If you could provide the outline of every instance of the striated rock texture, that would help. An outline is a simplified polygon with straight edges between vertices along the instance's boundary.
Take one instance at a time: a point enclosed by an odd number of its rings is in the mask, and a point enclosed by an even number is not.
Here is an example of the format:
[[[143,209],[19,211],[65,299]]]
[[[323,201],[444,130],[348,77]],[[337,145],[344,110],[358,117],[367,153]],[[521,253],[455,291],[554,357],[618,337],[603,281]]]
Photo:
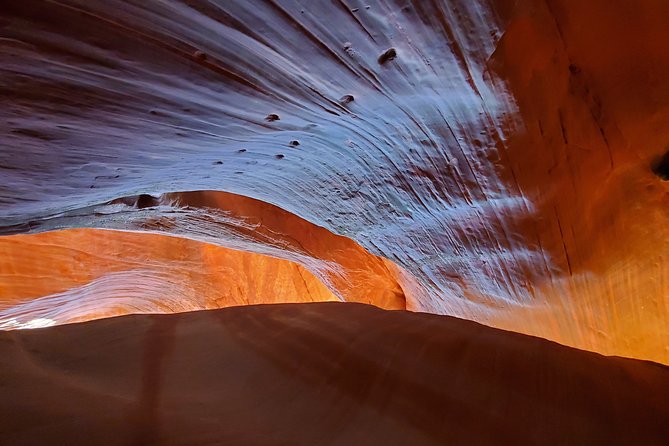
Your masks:
[[[21,235],[5,237],[0,244],[2,271],[12,271],[2,276],[3,283],[0,298],[7,305],[0,320],[0,328],[19,328],[26,325],[74,322],[131,313],[188,311],[258,303],[326,301],[339,300],[317,277],[295,263],[253,253],[242,252],[180,238],[144,234],[77,229],[27,236]],[[9,262],[20,257],[22,262]],[[32,276],[39,280],[26,280]]]
[[[88,220],[88,211],[43,223],[52,231],[0,237],[0,313],[0,328],[17,328],[79,321],[137,312],[173,312],[262,303],[327,301],[334,300],[369,303],[388,309],[406,309],[405,287],[416,300],[414,281],[397,266],[386,260],[370,254],[350,239],[335,235],[276,207],[256,200],[224,193],[209,192],[170,194],[157,201],[147,196],[129,197],[95,209],[95,216],[90,222],[107,229],[59,229],[69,224],[80,225]]]
[[[54,444],[312,445],[577,444],[598,445],[625,444],[664,445],[669,435],[669,368],[655,363],[599,355],[449,317],[395,311],[390,312],[359,304],[320,303],[312,304],[247,306],[213,311],[153,316],[137,315],[44,329],[0,333],[0,382],[4,383],[0,405],[0,442],[13,445]]]
[[[33,274],[23,248],[4,248],[17,240],[26,246],[64,235],[101,235],[91,228],[139,232],[137,244],[168,246],[167,237],[179,236],[192,254],[206,243],[299,263],[338,298],[461,317],[599,352],[669,362],[669,285],[665,255],[669,243],[666,182],[661,160],[669,145],[669,52],[669,3],[662,0],[619,1],[595,0],[305,1],[46,1],[0,2],[0,117],[8,130],[0,132],[0,224],[5,235],[74,228],[59,235],[30,234],[0,241],[9,257],[1,272],[3,296],[12,295],[15,281],[36,284],[20,294],[22,305],[48,292],[80,296],[84,281],[137,268],[129,266],[94,273],[89,264],[69,292],[51,282],[55,273]],[[151,259],[174,269],[169,287],[186,295],[218,278],[189,279],[188,268],[206,268],[206,262],[194,254],[178,266],[171,255]],[[251,217],[263,231],[227,230],[221,215],[228,211],[235,220]],[[335,243],[361,248],[349,263],[327,237],[348,237]],[[361,276],[377,279],[384,293],[377,303]],[[45,244],[39,251],[56,272],[58,254]],[[242,206],[236,200],[215,198],[224,192],[259,201]],[[95,289],[112,290],[125,280],[123,274]],[[15,300],[3,297],[3,315],[13,314]],[[297,229],[270,215],[306,223]],[[185,303],[166,304],[173,311],[183,310]],[[22,265],[23,280],[9,265]],[[241,294],[234,302],[257,300]],[[133,288],[138,303],[145,292]],[[125,236],[114,232],[108,243]],[[368,265],[358,278],[358,264]]]

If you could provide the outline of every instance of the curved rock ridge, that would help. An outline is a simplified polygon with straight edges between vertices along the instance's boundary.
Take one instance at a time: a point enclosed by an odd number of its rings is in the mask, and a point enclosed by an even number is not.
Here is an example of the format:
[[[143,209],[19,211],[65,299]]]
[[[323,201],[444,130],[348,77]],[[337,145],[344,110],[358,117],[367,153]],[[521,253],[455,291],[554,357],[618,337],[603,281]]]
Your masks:
[[[134,445],[139,444],[340,445],[581,444],[594,445],[627,444],[662,445],[669,435],[669,368],[655,363],[595,354],[449,317],[399,311],[385,311],[365,305],[345,303],[248,306],[168,315],[135,315],[36,330],[0,332],[0,383],[0,442],[13,445],[58,444]]]
[[[252,0],[241,2],[191,0],[151,3],[135,0],[98,2],[25,0],[4,5],[0,33],[0,96],[7,105],[0,113],[10,130],[1,134],[0,226],[25,231],[57,216],[125,196],[193,190],[224,191],[261,200],[352,240],[396,265],[411,309],[454,315],[604,353],[669,362],[669,283],[664,253],[669,247],[667,192],[658,164],[667,150],[669,107],[669,56],[662,43],[669,40],[669,5],[661,0],[630,2],[550,0],[488,0],[341,2]],[[103,227],[105,217],[91,214],[88,225]]]
[[[101,205],[68,212],[56,217],[5,229],[5,233],[27,231],[32,234],[69,228],[91,228],[153,233],[191,239],[236,250],[247,251],[292,261],[303,266],[319,278],[343,300],[375,304],[385,309],[417,308],[425,291],[410,274],[388,260],[371,254],[351,239],[334,234],[275,206],[250,198],[217,191],[194,191],[164,194],[157,196],[143,195],[120,198]],[[8,262],[21,262],[21,254],[18,250],[18,255],[8,256]]]
[[[143,195],[118,199],[103,205],[75,211],[45,221],[30,223],[30,234],[0,237],[0,328],[33,327],[35,320],[57,324],[137,312],[173,312],[260,303],[340,300],[373,304],[386,309],[403,309],[415,302],[422,291],[415,279],[390,261],[372,255],[350,239],[333,234],[274,206],[255,200],[222,192],[202,191],[166,194],[156,197]]]

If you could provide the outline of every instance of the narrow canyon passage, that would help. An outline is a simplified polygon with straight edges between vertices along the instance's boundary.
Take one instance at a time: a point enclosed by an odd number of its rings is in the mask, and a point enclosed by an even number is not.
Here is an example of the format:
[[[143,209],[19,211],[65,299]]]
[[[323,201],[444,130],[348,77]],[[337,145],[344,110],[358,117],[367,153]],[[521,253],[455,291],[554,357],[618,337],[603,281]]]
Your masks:
[[[71,323],[112,338],[110,346],[129,348],[127,339],[116,338],[106,329],[156,323],[156,334],[141,337],[163,353],[145,358],[148,369],[177,368],[163,342],[199,342],[165,323],[191,317],[197,327],[203,310],[240,316],[260,311],[268,327],[254,326],[257,339],[271,338],[273,312],[263,304],[305,304],[305,308],[327,308],[336,326],[348,315],[360,321],[351,338],[366,336],[362,327],[376,319],[346,308],[365,308],[407,321],[400,333],[417,333],[415,363],[436,373],[451,362],[457,382],[469,344],[458,341],[441,354],[432,351],[430,333],[412,325],[443,316],[481,324],[501,339],[538,337],[566,346],[565,355],[596,360],[618,385],[654,369],[644,395],[662,392],[669,355],[669,200],[669,2],[660,0],[117,0],[0,0],[0,349],[22,359],[15,370],[5,363],[0,375],[14,377],[43,368],[23,339],[74,332]],[[105,394],[139,417],[135,443],[151,443],[168,417],[160,406],[161,391],[148,379],[141,408],[128,409],[135,391]],[[506,363],[492,349],[490,365],[506,386],[512,370],[527,368],[537,386],[543,371],[522,358]],[[97,362],[120,359],[96,357],[77,385],[99,396]],[[581,380],[554,383],[570,395],[598,378],[578,370]],[[443,432],[415,422],[422,444],[444,440]],[[606,442],[598,420],[595,439],[584,426],[569,440]],[[373,369],[412,349],[401,339]],[[388,401],[405,400],[406,381],[388,386]],[[330,342],[330,324],[310,327],[308,336]],[[655,400],[635,401],[637,409],[666,414]],[[629,373],[614,371],[621,360],[596,354],[632,359]],[[270,353],[264,352],[252,361],[260,375]],[[573,372],[571,358],[561,365],[559,353],[555,372]],[[296,352],[318,363],[319,353],[315,347]],[[417,406],[435,396],[421,387]],[[530,414],[537,405],[518,403],[519,413]],[[356,354],[351,360],[366,370],[368,364]],[[334,436],[335,423],[318,426]],[[242,336],[253,327],[239,327],[233,334]],[[539,347],[535,359],[552,356]],[[283,380],[282,369],[267,374]],[[143,385],[133,377],[123,385]],[[58,344],[63,355],[77,354]],[[34,336],[17,329],[39,329]],[[497,425],[492,411],[487,426]],[[345,358],[350,349],[334,349]],[[609,387],[600,394],[619,395]]]
[[[394,269],[390,274],[405,290],[392,286],[383,297],[337,297],[397,308],[408,293],[407,309],[452,315],[602,353],[669,362],[669,291],[666,270],[668,184],[652,168],[667,150],[669,89],[663,75],[669,68],[666,50],[668,7],[664,1],[621,2],[521,1],[378,2],[360,7],[292,2],[102,2],[29,0],[3,3],[0,50],[3,108],[7,131],[2,133],[1,232],[5,234],[85,227],[132,226],[139,232],[179,231],[179,236],[209,243],[218,237],[196,213],[213,207],[245,219],[277,213],[270,226],[303,244],[302,227],[290,228],[297,219],[350,239]],[[95,208],[131,195],[149,200],[115,221]],[[185,202],[179,216],[160,216],[150,203],[173,192]],[[156,219],[190,220],[174,229],[139,223],[144,212]],[[333,261],[329,241],[309,257]],[[217,190],[243,198],[217,203]],[[280,246],[272,246],[270,256],[294,257]],[[321,278],[331,280],[299,259],[291,258]],[[263,233],[266,244],[275,245],[272,234]],[[348,287],[365,288],[362,277]]]

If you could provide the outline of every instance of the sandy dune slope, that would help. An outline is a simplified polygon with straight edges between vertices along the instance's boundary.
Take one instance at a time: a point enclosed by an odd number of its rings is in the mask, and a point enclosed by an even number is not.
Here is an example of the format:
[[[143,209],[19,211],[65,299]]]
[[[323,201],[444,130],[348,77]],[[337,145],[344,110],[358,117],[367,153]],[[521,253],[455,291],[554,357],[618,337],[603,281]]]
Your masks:
[[[235,307],[220,310],[164,315],[133,315],[49,328],[0,333],[0,444],[23,445],[82,444],[358,445],[533,444],[665,444],[669,434],[669,367],[650,362],[603,356],[445,316],[382,310],[361,304],[315,303]]]

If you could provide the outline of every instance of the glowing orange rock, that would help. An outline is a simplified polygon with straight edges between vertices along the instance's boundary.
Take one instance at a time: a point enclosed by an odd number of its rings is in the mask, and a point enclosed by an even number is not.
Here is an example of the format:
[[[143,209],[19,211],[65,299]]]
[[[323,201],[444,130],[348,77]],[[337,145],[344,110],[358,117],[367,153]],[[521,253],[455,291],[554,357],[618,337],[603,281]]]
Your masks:
[[[187,239],[151,234],[85,229],[75,229],[30,235],[19,235],[0,238],[0,327],[9,328],[81,321],[131,313],[157,313],[199,310],[262,303],[328,301],[339,300],[322,282],[301,266],[289,261],[253,253],[232,250]]]

